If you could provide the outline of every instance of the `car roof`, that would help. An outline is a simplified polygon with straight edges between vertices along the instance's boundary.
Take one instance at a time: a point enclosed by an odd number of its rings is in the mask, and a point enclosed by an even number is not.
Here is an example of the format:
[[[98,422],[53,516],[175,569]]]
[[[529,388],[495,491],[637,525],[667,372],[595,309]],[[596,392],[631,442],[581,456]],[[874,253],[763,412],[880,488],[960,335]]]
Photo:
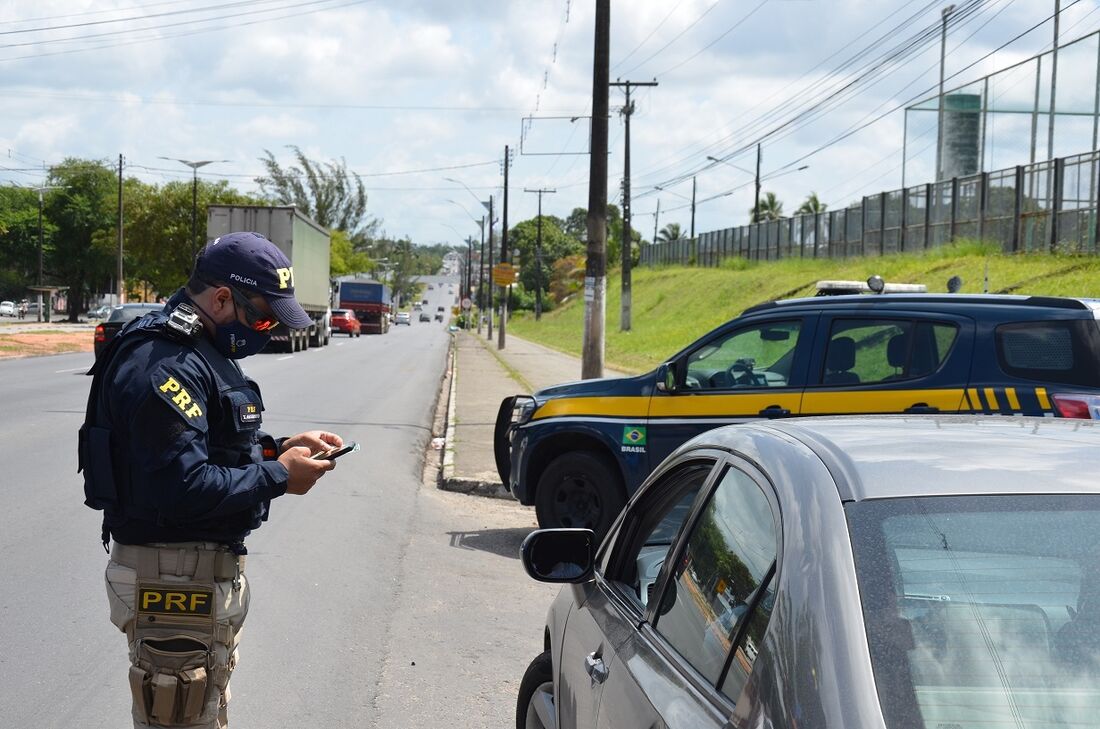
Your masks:
[[[916,305],[958,307],[981,305],[1020,306],[1100,311],[1100,299],[1034,296],[1003,294],[915,294],[893,293],[880,295],[857,294],[849,295],[804,297],[767,302],[746,309],[742,314],[747,314],[778,309],[812,308],[816,310],[839,306],[849,306],[856,304],[878,308],[910,308]]]
[[[1095,478],[1100,439],[1100,423],[1085,420],[1032,417],[922,415],[918,416],[862,416],[797,418],[728,426],[711,431],[691,441],[693,447],[715,447],[742,452],[746,445],[746,428],[766,438],[796,441],[811,450],[825,464],[835,480],[843,501],[916,496],[1054,492],[1100,494],[1100,479]]]

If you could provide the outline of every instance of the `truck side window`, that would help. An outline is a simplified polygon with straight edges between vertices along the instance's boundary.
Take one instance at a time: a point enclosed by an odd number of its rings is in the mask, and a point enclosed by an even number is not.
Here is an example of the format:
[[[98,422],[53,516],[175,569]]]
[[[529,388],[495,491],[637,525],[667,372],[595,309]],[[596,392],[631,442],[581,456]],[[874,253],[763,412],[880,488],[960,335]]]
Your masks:
[[[795,351],[802,322],[797,320],[767,322],[736,330],[722,338],[712,340],[688,356],[686,369],[685,388],[693,390],[717,390],[749,388],[780,388],[788,386]]]

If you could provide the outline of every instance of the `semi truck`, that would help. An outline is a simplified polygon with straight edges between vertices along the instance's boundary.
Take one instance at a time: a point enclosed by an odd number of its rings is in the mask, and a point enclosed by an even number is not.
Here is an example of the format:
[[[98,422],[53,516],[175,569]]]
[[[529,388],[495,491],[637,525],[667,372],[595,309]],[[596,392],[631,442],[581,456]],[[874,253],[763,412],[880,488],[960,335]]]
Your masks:
[[[389,287],[379,282],[362,280],[340,280],[338,294],[339,309],[353,309],[361,323],[363,334],[385,334],[389,327],[389,316],[391,312],[391,292]]]
[[[291,352],[327,345],[331,338],[331,311],[332,289],[330,274],[331,241],[329,231],[292,206],[270,206],[208,205],[207,210],[207,239],[211,240],[231,232],[247,231],[260,233],[271,241],[291,260],[295,297],[313,321],[308,328],[290,331],[285,325],[278,325],[272,332],[272,343]]]

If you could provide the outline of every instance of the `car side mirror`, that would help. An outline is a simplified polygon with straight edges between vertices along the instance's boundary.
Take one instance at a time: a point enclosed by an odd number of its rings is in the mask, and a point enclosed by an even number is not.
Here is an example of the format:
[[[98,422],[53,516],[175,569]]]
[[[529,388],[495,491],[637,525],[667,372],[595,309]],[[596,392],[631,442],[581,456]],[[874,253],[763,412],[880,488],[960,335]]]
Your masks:
[[[657,391],[670,393],[676,391],[675,363],[670,362],[662,364],[657,370],[656,375],[656,387]]]
[[[594,569],[597,544],[593,531],[589,529],[561,528],[532,531],[521,544],[521,559],[528,574],[537,581],[551,583],[582,583],[591,579]]]

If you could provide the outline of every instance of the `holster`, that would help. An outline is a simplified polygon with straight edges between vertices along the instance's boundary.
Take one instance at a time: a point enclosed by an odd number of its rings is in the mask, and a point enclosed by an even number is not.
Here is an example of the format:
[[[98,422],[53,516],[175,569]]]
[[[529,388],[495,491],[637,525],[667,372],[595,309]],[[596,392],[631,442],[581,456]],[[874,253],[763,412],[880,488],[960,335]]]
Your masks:
[[[134,717],[142,723],[168,727],[186,726],[212,720],[207,711],[217,712],[217,701],[212,701],[215,689],[223,689],[228,680],[228,670],[217,671],[215,645],[218,635],[216,619],[216,590],[214,569],[217,551],[198,551],[198,561],[193,577],[185,582],[167,582],[161,580],[159,549],[142,548],[137,557],[130,679]]]

